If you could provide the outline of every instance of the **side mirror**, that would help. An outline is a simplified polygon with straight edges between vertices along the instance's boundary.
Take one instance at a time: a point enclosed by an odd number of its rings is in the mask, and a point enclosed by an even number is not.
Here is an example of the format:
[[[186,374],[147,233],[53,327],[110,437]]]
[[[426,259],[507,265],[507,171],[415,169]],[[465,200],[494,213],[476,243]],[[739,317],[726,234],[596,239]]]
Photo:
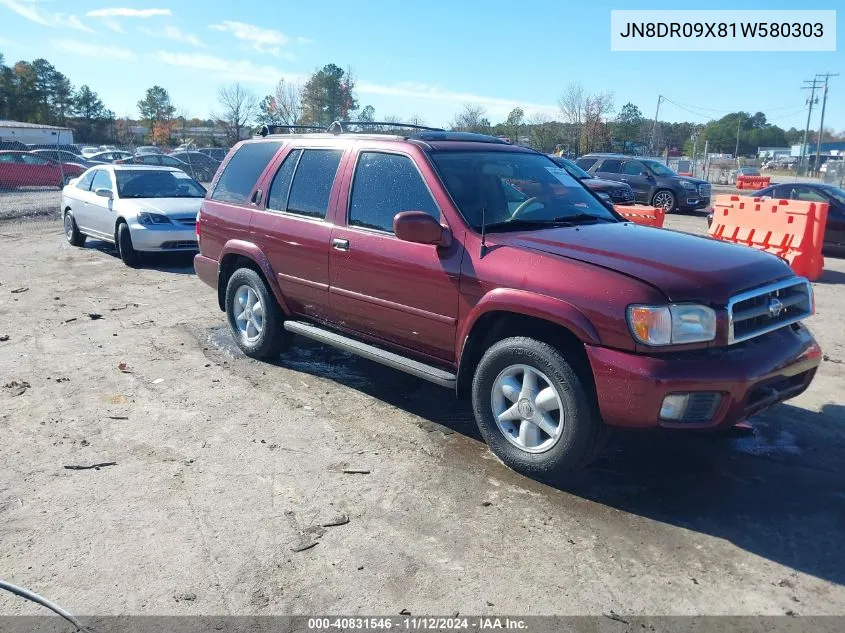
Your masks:
[[[451,233],[447,227],[443,226],[428,213],[421,211],[404,211],[395,215],[393,222],[393,229],[396,237],[404,241],[445,247],[451,244]]]
[[[95,190],[95,194],[100,197],[108,198],[109,199],[113,199],[113,194],[111,189],[105,188],[99,188]]]

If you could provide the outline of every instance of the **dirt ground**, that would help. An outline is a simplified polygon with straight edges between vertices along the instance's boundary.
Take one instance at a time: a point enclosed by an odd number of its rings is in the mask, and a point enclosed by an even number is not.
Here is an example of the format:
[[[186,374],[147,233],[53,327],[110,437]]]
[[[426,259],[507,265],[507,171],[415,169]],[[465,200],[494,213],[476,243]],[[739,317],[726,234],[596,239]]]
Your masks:
[[[0,275],[0,348],[0,577],[44,595],[77,614],[399,614],[596,614],[845,614],[845,406],[845,330],[845,260],[828,259],[828,271],[815,287],[818,314],[808,322],[827,355],[809,392],[753,420],[755,432],[719,438],[658,433],[618,434],[604,457],[580,474],[550,486],[518,476],[494,459],[480,440],[469,412],[445,390],[346,354],[301,341],[275,365],[246,359],[233,346],[213,292],[194,277],[190,257],[153,259],[144,270],[129,270],[106,245],[91,240],[83,250],[67,246],[57,219],[0,223],[4,263]],[[33,604],[2,594],[0,614],[44,613]],[[703,232],[702,216],[670,216],[671,228]],[[98,469],[68,469],[107,463]]]

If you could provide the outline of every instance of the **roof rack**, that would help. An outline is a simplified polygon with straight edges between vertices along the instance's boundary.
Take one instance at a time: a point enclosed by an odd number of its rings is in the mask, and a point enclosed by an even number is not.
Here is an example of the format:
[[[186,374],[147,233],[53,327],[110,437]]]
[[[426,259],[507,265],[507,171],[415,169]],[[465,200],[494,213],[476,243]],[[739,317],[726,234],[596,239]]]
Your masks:
[[[263,138],[270,134],[291,134],[298,130],[309,131],[307,130],[313,131],[326,132],[325,128],[321,126],[309,125],[263,125],[260,130],[259,133]]]
[[[394,122],[352,121],[334,121],[326,131],[336,135],[343,133],[348,133],[352,131],[348,129],[348,126],[355,126],[390,127],[402,129],[409,129],[429,131],[436,131],[441,132],[446,131],[441,128],[432,127],[406,123]]]

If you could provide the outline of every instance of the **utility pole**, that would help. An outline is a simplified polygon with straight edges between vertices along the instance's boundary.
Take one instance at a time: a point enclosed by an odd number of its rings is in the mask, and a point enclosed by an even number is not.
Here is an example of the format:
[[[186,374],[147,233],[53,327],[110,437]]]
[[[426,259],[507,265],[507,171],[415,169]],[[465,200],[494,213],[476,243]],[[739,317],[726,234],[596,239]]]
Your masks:
[[[738,118],[737,126],[736,145],[734,157],[738,168],[740,167],[739,160],[738,149],[739,151],[739,146],[740,128],[742,120],[742,114],[740,111]]]
[[[809,104],[807,121],[806,123],[799,163],[799,171],[803,173],[806,168],[805,159],[807,152],[807,143],[813,105],[814,105],[815,93],[816,89],[820,87],[818,79],[814,78],[812,81],[806,80],[802,83],[810,85],[802,86],[802,89],[807,89],[811,90],[810,96],[807,102]]]
[[[659,116],[660,106],[663,99],[662,95],[658,95],[657,107],[650,141],[649,152],[652,156],[654,155],[655,145],[655,141]]]
[[[821,118],[817,143],[815,165],[815,169],[818,174],[820,165],[820,147],[822,142],[825,111],[826,103],[828,92],[828,82],[830,77],[839,76],[839,73],[825,73],[816,75],[816,78],[824,77],[824,87],[822,103]]]

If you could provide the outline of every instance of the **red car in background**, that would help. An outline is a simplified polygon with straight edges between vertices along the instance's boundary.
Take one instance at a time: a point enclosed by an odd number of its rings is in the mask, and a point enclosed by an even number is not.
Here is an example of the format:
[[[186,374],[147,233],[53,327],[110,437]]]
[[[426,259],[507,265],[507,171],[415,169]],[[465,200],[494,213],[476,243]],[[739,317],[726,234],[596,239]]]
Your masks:
[[[61,188],[71,180],[82,174],[86,168],[82,165],[66,162],[60,163],[29,152],[6,150],[0,152],[0,188],[6,189],[27,186],[51,186]]]

